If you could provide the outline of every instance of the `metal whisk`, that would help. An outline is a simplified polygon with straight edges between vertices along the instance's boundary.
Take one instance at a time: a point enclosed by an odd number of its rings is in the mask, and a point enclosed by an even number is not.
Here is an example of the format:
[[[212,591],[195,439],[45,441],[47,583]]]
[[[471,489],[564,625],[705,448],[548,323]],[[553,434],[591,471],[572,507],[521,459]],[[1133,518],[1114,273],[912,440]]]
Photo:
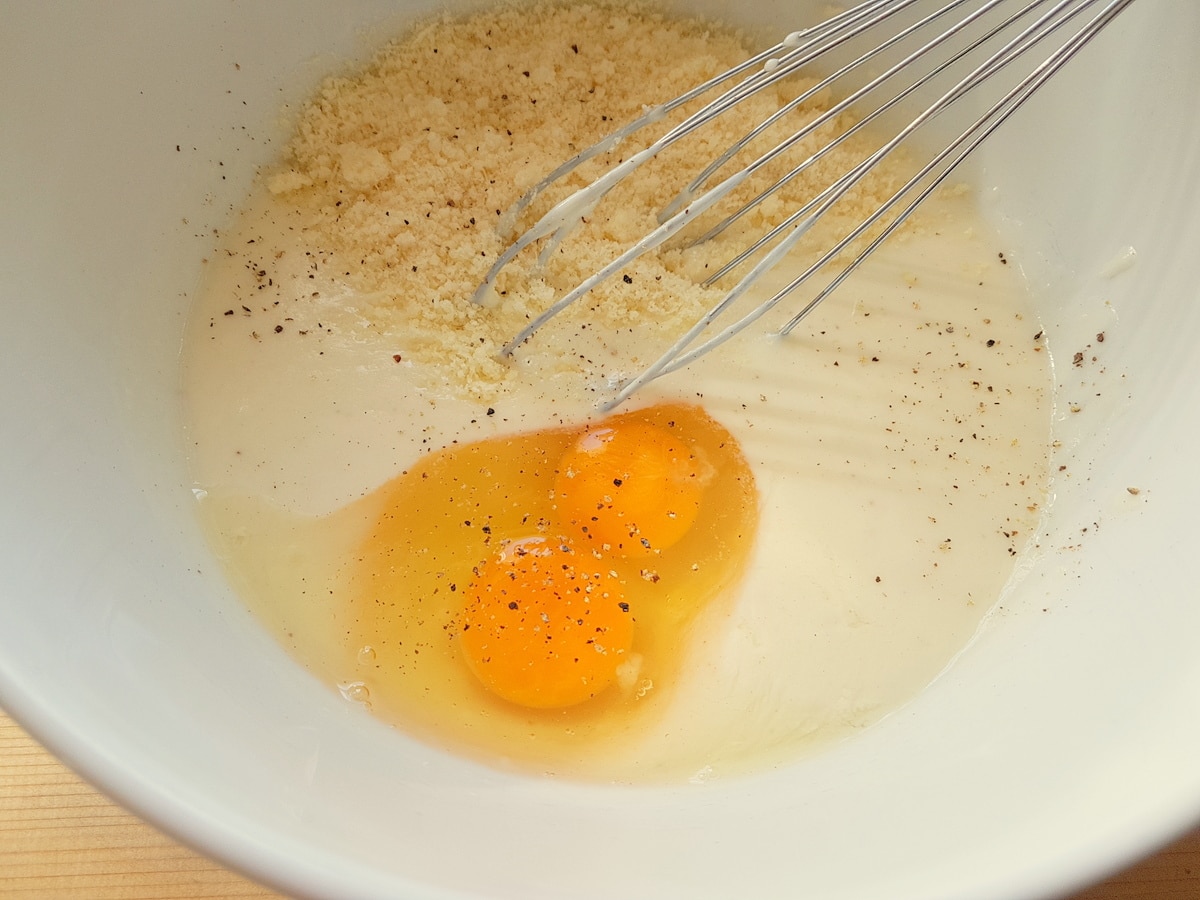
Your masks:
[[[514,223],[538,195],[584,163],[711,92],[717,95],[668,131],[556,205],[514,241],[497,260],[474,295],[477,303],[489,302],[497,274],[521,251],[541,241],[543,260],[617,184],[650,159],[765,88],[816,65],[833,71],[804,89],[701,170],[659,214],[659,226],[558,299],[501,350],[507,357],[556,314],[642,255],[660,247],[838,115],[850,109],[869,108],[846,133],[808,154],[785,175],[764,186],[750,201],[722,217],[691,244],[712,238],[815,164],[838,144],[880,119],[922,89],[937,95],[902,127],[887,131],[876,149],[719,268],[704,284],[744,270],[737,283],[648,368],[626,382],[605,407],[615,407],[652,379],[682,368],[754,323],[868,234],[870,241],[778,330],[786,335],[844,281],[988,136],[1134,0],[941,0],[931,12],[923,0],[868,0],[819,24],[788,35],[783,41],[674,99],[655,107],[556,169],[524,195],[504,218]],[[1024,56],[1026,61],[1003,94],[957,136],[943,142],[899,189],[783,288],[762,303],[735,316],[735,304],[763,274],[778,264],[829,210],[885,158],[941,114]],[[831,88],[842,96],[831,108],[731,173],[717,177],[738,152],[817,94]]]

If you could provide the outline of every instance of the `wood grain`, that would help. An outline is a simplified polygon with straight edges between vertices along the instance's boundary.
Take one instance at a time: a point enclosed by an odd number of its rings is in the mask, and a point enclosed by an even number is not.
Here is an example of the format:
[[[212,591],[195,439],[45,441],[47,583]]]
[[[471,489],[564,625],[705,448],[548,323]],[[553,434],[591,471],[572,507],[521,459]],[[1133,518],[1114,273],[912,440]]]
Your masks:
[[[0,711],[0,896],[7,900],[206,900],[213,898],[279,898],[277,894],[234,873],[180,845],[97,792],[47,752]],[[1200,896],[1200,828],[1139,865],[1076,896],[1073,900],[1198,900]]]

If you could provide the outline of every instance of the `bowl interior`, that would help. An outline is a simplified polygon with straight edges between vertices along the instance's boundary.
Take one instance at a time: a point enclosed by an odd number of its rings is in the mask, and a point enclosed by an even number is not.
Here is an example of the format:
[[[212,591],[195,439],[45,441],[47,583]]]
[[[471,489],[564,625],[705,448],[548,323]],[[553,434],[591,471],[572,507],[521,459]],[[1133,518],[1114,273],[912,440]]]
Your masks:
[[[1189,560],[1200,484],[1191,450],[1200,436],[1200,386],[1190,374],[1199,337],[1200,123],[1190,113],[1200,92],[1200,64],[1189,43],[1200,30],[1200,6],[1137,3],[983,150],[973,170],[983,202],[1031,280],[1056,364],[1060,476],[1038,548],[972,646],[920,697],[851,741],[778,770],[704,786],[635,789],[574,785],[498,773],[416,744],[340,701],[289,661],[229,590],[195,522],[180,412],[179,350],[189,302],[219,230],[286,133],[280,110],[301,101],[322,76],[365,54],[422,4],[357,0],[351,3],[163,4],[130,0],[112,6],[30,4],[9,11],[0,39],[0,134],[0,292],[7,321],[0,337],[1,482],[6,500],[0,512],[0,702],[55,751],[126,804],[220,859],[293,892],[353,896],[789,896],[922,898],[1009,897],[1063,889],[1104,872],[1178,832],[1200,815],[1200,613]],[[1071,366],[1071,355],[1104,332],[1101,373]],[[754,24],[795,21],[787,3],[748,4]]]

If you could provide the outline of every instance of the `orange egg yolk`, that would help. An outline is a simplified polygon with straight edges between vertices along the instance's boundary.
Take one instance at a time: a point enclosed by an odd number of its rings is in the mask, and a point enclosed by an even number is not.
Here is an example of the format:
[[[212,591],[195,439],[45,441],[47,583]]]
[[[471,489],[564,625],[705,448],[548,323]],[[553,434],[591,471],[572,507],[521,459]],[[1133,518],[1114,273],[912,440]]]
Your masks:
[[[478,567],[467,591],[468,604],[460,639],[470,671],[494,694],[513,703],[535,708],[563,708],[584,702],[610,686],[633,643],[633,617],[616,576],[590,554],[578,554],[567,540],[534,537],[512,542]]]
[[[574,441],[562,458],[553,484],[557,508],[568,524],[599,550],[635,557],[655,555],[677,543],[695,523],[704,491],[713,476],[713,467],[679,434],[654,424],[633,421],[617,424],[603,423],[588,429]]]

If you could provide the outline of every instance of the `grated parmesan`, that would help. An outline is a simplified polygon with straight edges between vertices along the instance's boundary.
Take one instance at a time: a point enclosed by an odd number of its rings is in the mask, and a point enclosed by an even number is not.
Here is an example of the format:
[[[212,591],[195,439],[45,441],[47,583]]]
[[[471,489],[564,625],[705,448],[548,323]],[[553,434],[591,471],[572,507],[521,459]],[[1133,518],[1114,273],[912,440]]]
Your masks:
[[[550,3],[506,5],[465,17],[444,16],[425,22],[382,51],[360,73],[329,79],[303,111],[283,164],[266,182],[277,201],[299,211],[314,258],[348,288],[366,327],[390,336],[410,360],[435,370],[437,381],[469,396],[491,395],[510,377],[513,368],[496,357],[500,347],[551,302],[654,227],[656,212],[709,160],[807,85],[800,81],[764,92],[647,165],[613,192],[541,268],[528,250],[500,274],[495,308],[476,306],[470,297],[505,244],[500,228],[506,209],[556,165],[641,113],[645,105],[665,101],[746,58],[750,50],[745,34],[693,19],[676,19],[638,4],[601,2],[566,6]],[[560,340],[570,342],[590,327],[612,346],[630,329],[678,333],[724,293],[698,284],[751,235],[758,236],[869,151],[850,140],[829,159],[773,196],[719,239],[689,250],[669,249],[643,257],[618,277],[609,279],[552,324]],[[894,190],[898,179],[887,169],[865,183],[828,226],[842,231]],[[620,144],[535,203],[522,220],[527,227],[560,198],[621,159]],[[755,155],[829,106],[821,95],[747,150]],[[811,139],[822,144],[849,123],[843,115]],[[748,186],[728,200],[736,205],[754,195]],[[828,239],[828,228],[808,238],[814,246]],[[777,175],[794,165],[795,155],[776,168]]]

